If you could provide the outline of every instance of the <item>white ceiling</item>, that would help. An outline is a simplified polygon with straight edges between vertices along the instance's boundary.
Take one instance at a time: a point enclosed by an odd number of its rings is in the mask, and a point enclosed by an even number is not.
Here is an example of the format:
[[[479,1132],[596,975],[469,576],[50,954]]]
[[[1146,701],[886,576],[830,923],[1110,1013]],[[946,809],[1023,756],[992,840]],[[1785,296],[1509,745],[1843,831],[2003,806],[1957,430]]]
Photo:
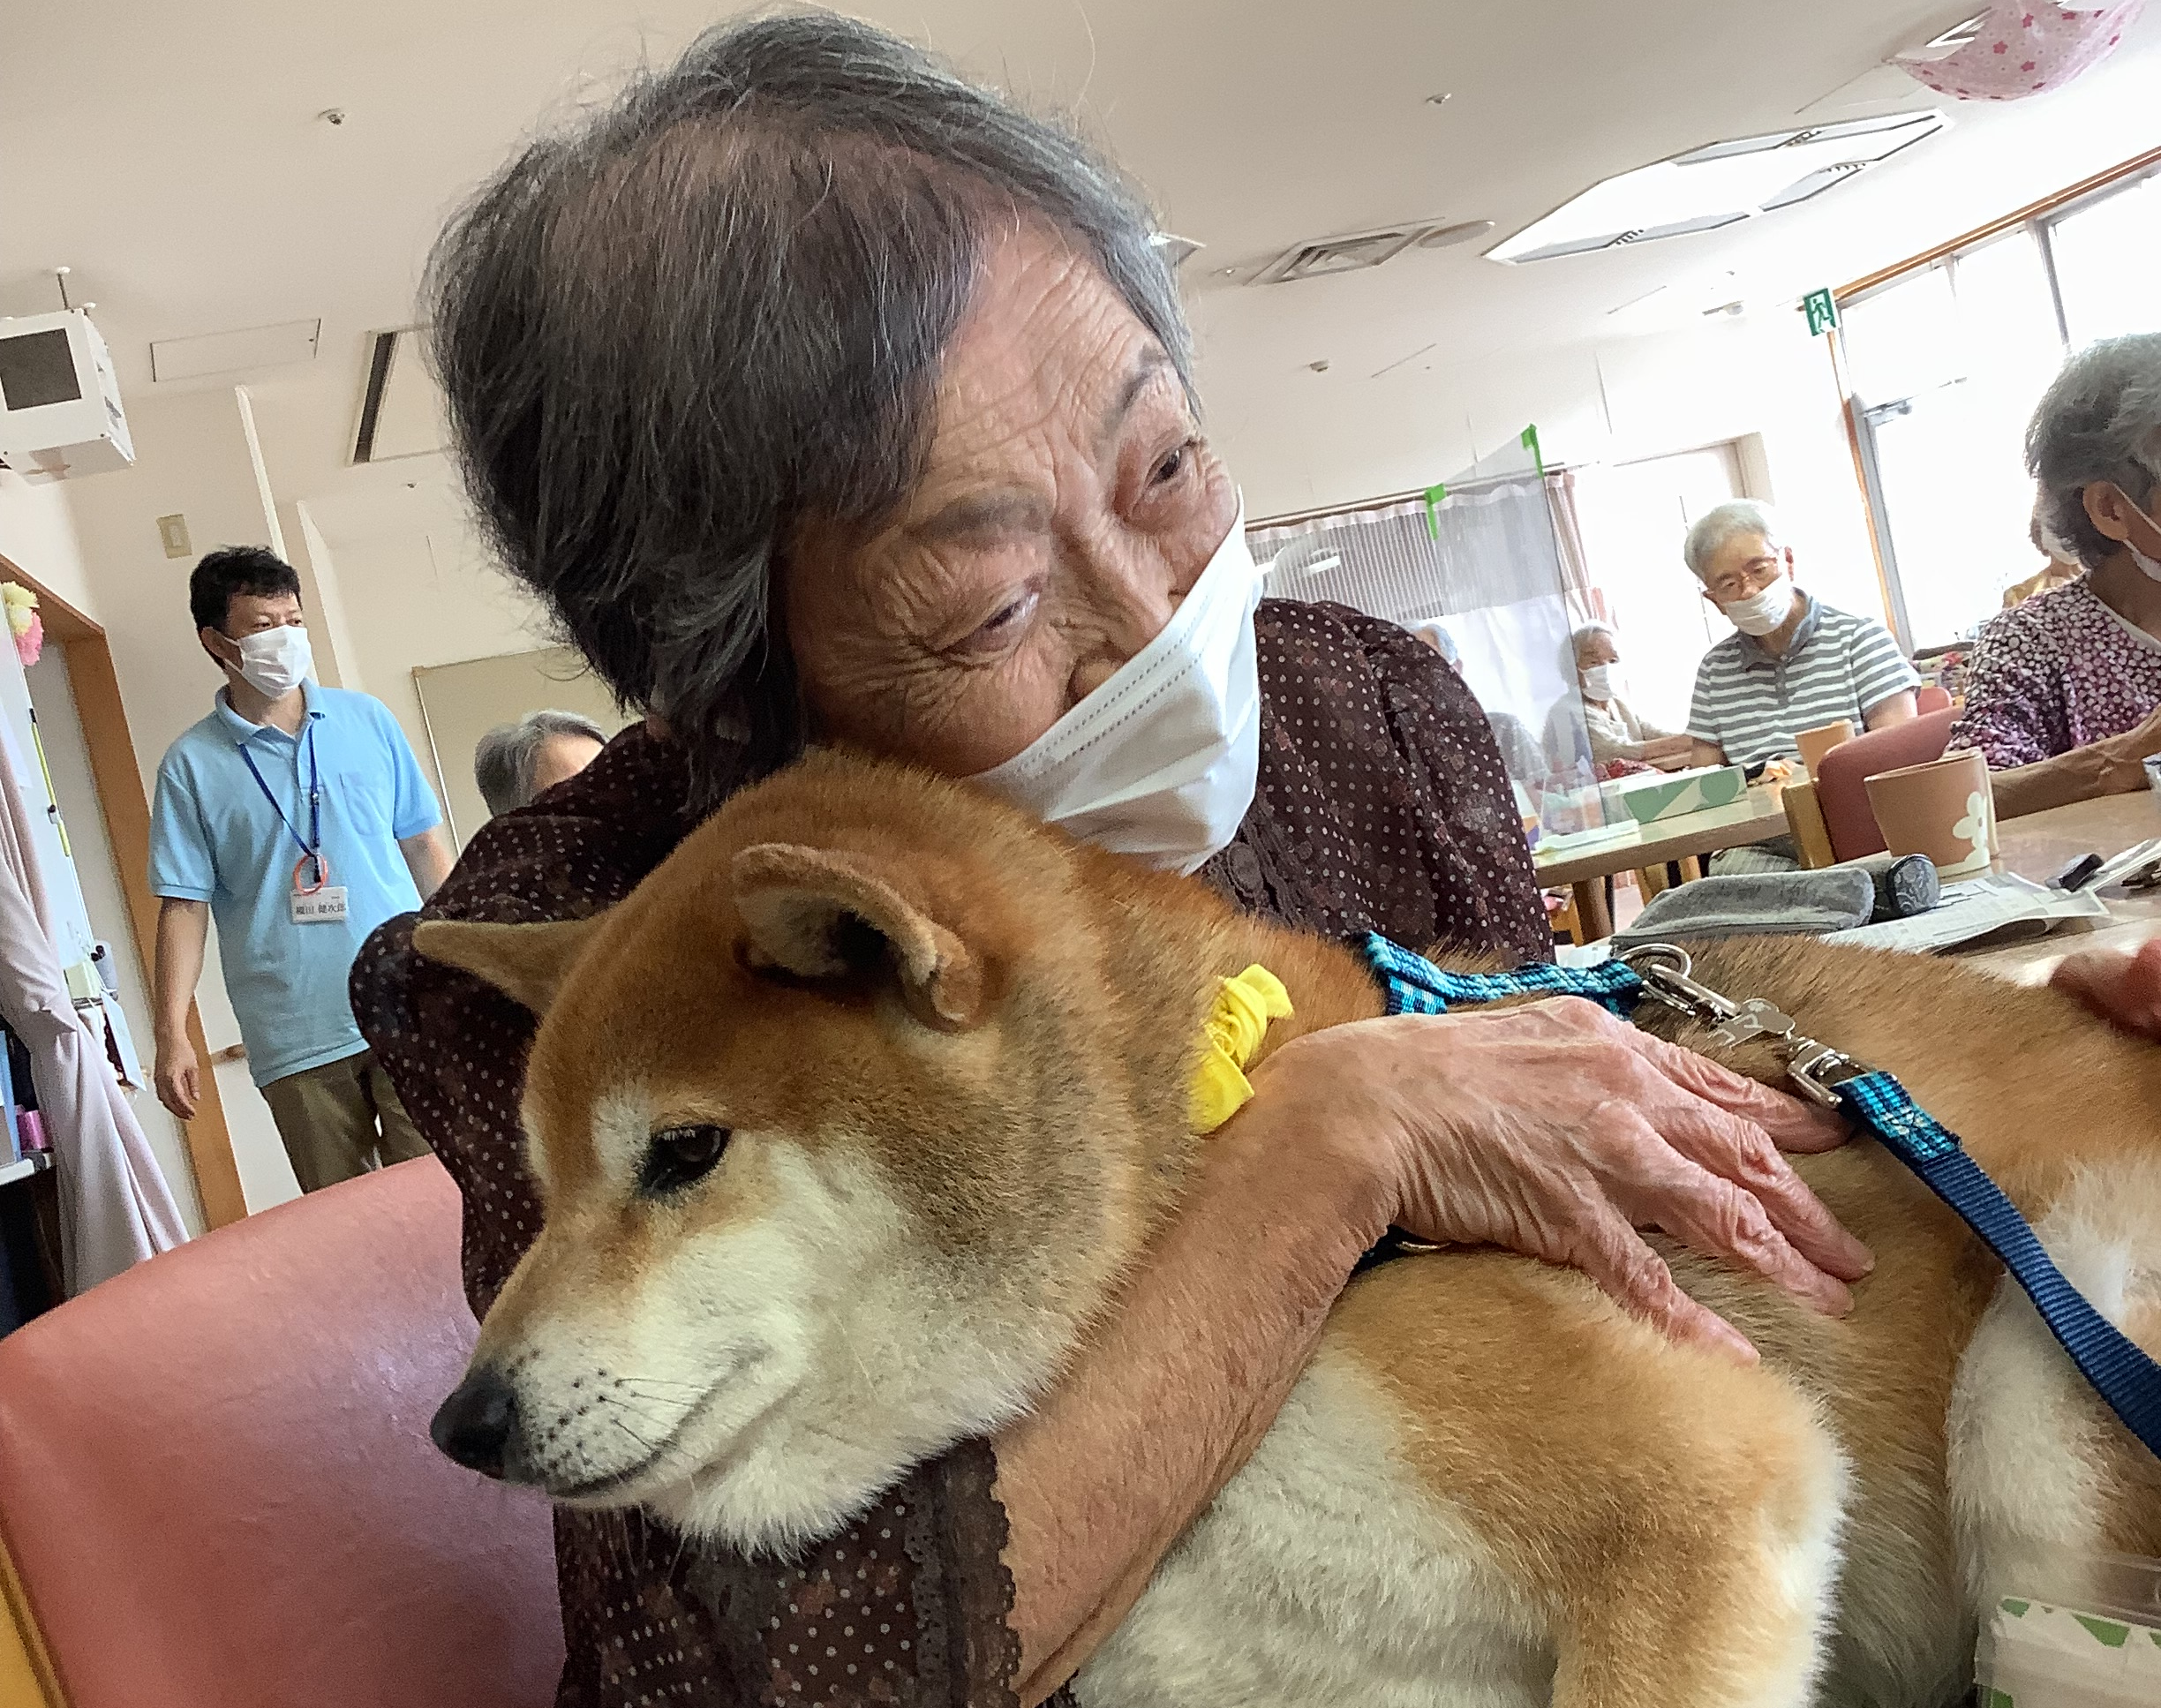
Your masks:
[[[1208,390],[1252,406],[1295,407],[1299,384],[1358,384],[1409,357],[1419,366],[1614,335],[1609,312],[1668,281],[1735,270],[1740,290],[1765,307],[1874,267],[2161,139],[2161,7],[2149,14],[2112,64],[2063,94],[2006,107],[1956,107],[1953,131],[1817,202],[1721,234],[1508,269],[1468,249],[1409,253],[1373,273],[1260,288],[1226,280],[1301,239],[1410,218],[1494,220],[1503,236],[1602,177],[1714,139],[1933,99],[1887,72],[1859,87],[1891,95],[1859,108],[1823,99],[1870,72],[1889,51],[1958,19],[1978,0],[880,0],[860,8],[1043,107],[1073,107],[1161,203],[1171,228],[1209,245],[1187,265]],[[408,321],[422,259],[447,210],[548,110],[564,111],[644,56],[666,58],[716,11],[677,0],[404,0],[307,8],[261,0],[135,0],[124,4],[16,8],[0,56],[0,313],[56,306],[46,268],[68,263],[76,300],[94,299],[131,399],[151,394],[150,342],[320,316],[320,354],[311,365],[246,376],[274,401],[319,423],[297,497],[328,481],[353,420],[368,331]]]

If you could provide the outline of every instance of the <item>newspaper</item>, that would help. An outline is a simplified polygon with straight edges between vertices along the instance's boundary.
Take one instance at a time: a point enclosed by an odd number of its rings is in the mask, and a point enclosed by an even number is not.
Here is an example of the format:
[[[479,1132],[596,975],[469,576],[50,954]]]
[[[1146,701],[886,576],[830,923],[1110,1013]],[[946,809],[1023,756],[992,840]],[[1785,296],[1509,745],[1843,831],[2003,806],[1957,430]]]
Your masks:
[[[2091,890],[2067,892],[2039,884],[2007,871],[1944,886],[1939,904],[1926,914],[1862,926],[1826,935],[1826,941],[1917,953],[1942,951],[1997,934],[2040,936],[2069,920],[2111,918],[2107,907]]]

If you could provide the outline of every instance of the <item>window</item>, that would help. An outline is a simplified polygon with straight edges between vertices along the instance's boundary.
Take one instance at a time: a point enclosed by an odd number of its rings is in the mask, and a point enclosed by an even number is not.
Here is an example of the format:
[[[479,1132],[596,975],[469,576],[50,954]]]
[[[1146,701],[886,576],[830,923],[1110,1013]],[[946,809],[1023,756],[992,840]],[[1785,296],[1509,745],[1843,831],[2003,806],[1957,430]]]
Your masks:
[[[2033,489],[2024,472],[2022,442],[2026,421],[2064,356],[2041,240],[2032,230],[2022,230],[1905,280],[1854,306],[1847,319],[1849,367],[1881,543],[1893,578],[1894,608],[1909,646],[1921,650],[1953,643],[2000,608],[2003,590],[2037,568],[2028,538]]]
[[[1842,340],[1872,519],[1901,639],[1910,651],[1956,644],[2001,607],[2003,590],[2042,567],[2029,538],[2034,492],[2023,464],[2023,435],[2033,409],[2068,352],[2098,338],[2161,328],[2161,300],[2150,283],[2161,261],[2161,177],[2148,174],[1985,241],[1841,305]]]
[[[2161,305],[2157,305],[2157,277],[2161,275],[2161,177],[2151,177],[2130,188],[2062,215],[2051,225],[2049,234],[2070,342],[2074,348],[2104,337],[2154,330],[2161,322]]]
[[[1736,445],[1727,444],[1578,473],[1577,515],[1585,556],[1620,637],[1622,694],[1634,711],[1657,726],[1675,732],[1684,730],[1698,662],[1713,642],[1731,631],[1699,592],[1683,560],[1682,546],[1692,521],[1718,504],[1742,495],[1741,466]]]

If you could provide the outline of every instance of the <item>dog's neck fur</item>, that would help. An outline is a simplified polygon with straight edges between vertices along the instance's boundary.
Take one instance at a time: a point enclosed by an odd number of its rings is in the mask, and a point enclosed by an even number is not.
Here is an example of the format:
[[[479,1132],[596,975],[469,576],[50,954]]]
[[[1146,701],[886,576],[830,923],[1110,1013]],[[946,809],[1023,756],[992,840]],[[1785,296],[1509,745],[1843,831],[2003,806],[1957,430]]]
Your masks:
[[[1203,1021],[1215,997],[1218,982],[1258,962],[1281,979],[1293,1003],[1293,1015],[1270,1024],[1250,1065],[1254,1066],[1298,1037],[1352,1021],[1379,1017],[1384,1010],[1374,976],[1360,957],[1344,944],[1240,913],[1210,889],[1187,880],[1134,869],[1129,863],[1081,844],[1070,850],[1077,868],[1070,893],[1097,899],[1104,916],[1103,934],[1118,964],[1112,974],[1121,989],[1157,1000],[1162,1025],[1179,1027],[1199,1052]]]

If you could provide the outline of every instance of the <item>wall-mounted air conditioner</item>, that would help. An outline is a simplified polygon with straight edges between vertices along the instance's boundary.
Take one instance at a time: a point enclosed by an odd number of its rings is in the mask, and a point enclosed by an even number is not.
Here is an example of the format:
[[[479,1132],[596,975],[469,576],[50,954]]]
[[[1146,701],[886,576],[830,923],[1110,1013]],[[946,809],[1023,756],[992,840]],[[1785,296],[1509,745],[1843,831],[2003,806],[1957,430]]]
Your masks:
[[[135,460],[110,357],[102,337],[82,310],[0,320],[0,463],[21,475],[82,475],[126,468]]]

